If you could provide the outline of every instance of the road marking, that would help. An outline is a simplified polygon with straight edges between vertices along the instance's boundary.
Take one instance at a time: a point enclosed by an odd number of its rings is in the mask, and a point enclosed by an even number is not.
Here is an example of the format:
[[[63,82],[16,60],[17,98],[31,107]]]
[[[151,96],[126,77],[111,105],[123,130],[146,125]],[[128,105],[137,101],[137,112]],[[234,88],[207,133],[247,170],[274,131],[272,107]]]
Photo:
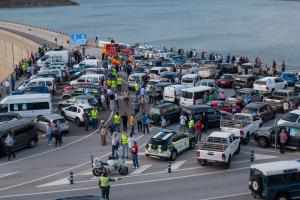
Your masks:
[[[64,178],[51,182],[37,186],[38,187],[46,187],[53,186],[64,185],[69,184],[69,182],[67,178]]]
[[[174,170],[176,170],[180,168],[186,161],[187,160],[183,160],[181,161],[177,161],[173,164],[171,165],[171,169]]]
[[[137,175],[142,173],[152,166],[153,165],[144,165],[142,166],[141,166],[137,169],[133,171],[130,175]]]
[[[46,154],[63,149],[67,147],[77,143],[93,135],[99,131],[97,130],[96,130],[91,133],[81,138],[70,143],[64,145],[57,148],[54,148],[50,150],[30,156],[19,159],[12,161],[0,164],[0,166],[3,166],[18,162],[32,158],[33,158]],[[106,125],[108,124],[111,119],[113,115],[113,112],[111,112],[111,114],[109,118],[105,124]]]
[[[254,154],[255,160],[260,160],[271,159],[279,157],[277,156],[267,155],[259,154],[255,154],[257,153]]]
[[[245,192],[247,193],[241,193],[229,195],[214,197],[203,199],[199,199],[202,200],[210,200],[221,199],[225,198],[234,197],[246,195],[252,194],[249,192]]]
[[[0,178],[3,178],[11,175],[16,174],[22,171],[15,171],[17,172],[13,172],[2,174],[0,174]]]

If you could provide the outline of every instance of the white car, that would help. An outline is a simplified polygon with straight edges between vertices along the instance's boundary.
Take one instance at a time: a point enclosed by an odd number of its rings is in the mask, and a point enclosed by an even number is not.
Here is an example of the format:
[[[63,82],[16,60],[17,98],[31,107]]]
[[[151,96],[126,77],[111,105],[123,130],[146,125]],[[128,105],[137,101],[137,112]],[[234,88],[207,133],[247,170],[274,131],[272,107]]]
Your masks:
[[[44,115],[37,117],[34,121],[36,128],[44,133],[48,132],[47,131],[47,125],[50,121],[51,124],[59,122],[60,131],[63,133],[68,133],[69,131],[69,125],[67,121],[66,121],[64,117],[58,114],[51,114],[49,115]]]
[[[274,92],[275,90],[286,89],[288,86],[287,82],[279,79],[278,77],[265,77],[255,81],[253,85],[253,89],[259,91],[263,93],[265,93],[269,94]]]
[[[97,85],[101,85],[101,81],[105,79],[105,75],[103,74],[90,74],[86,75],[83,75],[76,80],[70,81],[70,85],[75,85],[83,83],[91,83]]]
[[[291,111],[285,115],[284,115],[282,119],[280,119],[277,123],[277,125],[280,125],[287,122],[294,122],[299,123],[300,121],[300,110],[295,110]]]
[[[75,104],[77,105],[73,105],[63,108],[61,111],[61,115],[65,117],[70,120],[75,121],[75,122],[78,126],[82,126],[81,125],[84,121],[83,115],[85,111],[87,111],[89,115],[89,119],[91,116],[91,112],[93,108],[92,106],[83,104]]]

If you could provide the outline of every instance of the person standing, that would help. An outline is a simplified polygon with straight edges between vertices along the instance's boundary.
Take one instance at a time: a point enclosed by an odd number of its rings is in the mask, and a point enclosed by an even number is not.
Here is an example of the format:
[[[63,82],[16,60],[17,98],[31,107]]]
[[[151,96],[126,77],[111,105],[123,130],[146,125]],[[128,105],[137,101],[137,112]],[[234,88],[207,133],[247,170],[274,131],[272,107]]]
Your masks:
[[[113,159],[118,158],[118,154],[117,150],[118,152],[119,142],[119,138],[117,132],[114,132],[112,136],[112,155]]]
[[[139,149],[137,145],[137,142],[135,141],[134,140],[134,144],[133,144],[131,152],[132,152],[133,164],[133,168],[139,168],[138,153]]]
[[[284,151],[286,143],[287,143],[288,139],[287,133],[286,133],[285,129],[282,128],[279,134],[280,148],[280,153],[282,154],[286,153]]]
[[[161,119],[161,127],[164,129],[166,129],[167,124],[166,120],[164,116],[162,116]]]
[[[83,112],[83,117],[85,129],[85,131],[89,131],[89,117],[88,112],[86,109],[84,113]]]
[[[129,98],[130,94],[129,94],[128,90],[125,90],[123,94],[125,106],[128,106],[129,104]]]
[[[128,120],[128,116],[126,112],[123,112],[125,113],[121,116],[123,128],[123,131],[127,132],[127,126]]]
[[[198,120],[195,125],[195,133],[196,131],[195,135],[195,139],[196,143],[201,142],[201,134],[203,126],[203,125],[200,120]]]
[[[13,148],[15,141],[15,140],[11,133],[8,133],[8,134],[5,140],[5,144],[7,148],[8,158],[8,160],[9,162],[12,155],[14,159],[16,156],[14,152],[13,153]]]
[[[106,140],[108,133],[107,129],[104,125],[103,127],[101,127],[100,131],[101,139],[101,143],[104,147],[107,143],[107,138]]]
[[[6,90],[6,94],[9,95],[10,93],[10,89],[11,85],[9,81],[7,80],[6,79],[5,86]]]
[[[135,120],[136,122],[134,114],[132,113],[130,117],[130,121],[131,135],[134,135],[134,128],[136,123]]]
[[[183,130],[184,133],[186,131],[186,127],[187,117],[182,113],[180,117],[180,132]]]
[[[143,113],[144,111],[145,113],[145,107],[146,101],[144,96],[142,96],[144,95],[140,96],[140,105]]]
[[[125,132],[122,132],[121,137],[121,142],[123,151],[122,155],[122,159],[126,158],[125,157],[125,154],[127,159],[128,159],[129,150],[128,149],[128,138]]]
[[[146,129],[148,134],[149,134],[149,119],[148,114],[147,116],[144,112],[142,117],[143,129],[143,134],[147,133],[146,132]]]
[[[117,88],[118,92],[121,92],[123,81],[124,80],[120,77],[118,77],[117,80]]]
[[[97,129],[98,127],[98,112],[96,108],[95,106],[91,112],[92,118],[92,123],[93,129]]]
[[[136,93],[136,97],[138,97],[139,93],[139,85],[137,81],[136,81],[134,85],[134,90]]]
[[[281,69],[281,73],[284,73],[285,71],[285,61],[283,61],[281,66],[282,68]]]
[[[114,95],[115,99],[114,97],[115,100],[117,109],[119,109],[119,103],[120,97],[116,91]]]
[[[193,135],[195,134],[195,123],[192,115],[191,114],[190,119],[188,125],[189,129],[189,133]]]
[[[3,83],[0,83],[0,98],[2,98],[3,87]]]
[[[208,125],[208,120],[205,112],[203,112],[201,117],[202,119],[203,128],[202,131],[203,129],[203,133],[207,133]]]
[[[143,129],[142,118],[142,116],[139,112],[136,116],[137,124],[138,128],[138,132],[141,133]]]
[[[52,129],[54,137],[55,137],[55,147],[57,147],[57,145],[61,146],[60,131],[58,126],[59,125],[55,123]]]
[[[116,114],[114,116],[114,123],[116,128],[119,133],[120,133],[120,116],[118,112],[116,112]]]
[[[103,199],[105,199],[109,200],[110,186],[110,182],[112,182],[116,181],[116,179],[108,177],[107,173],[103,173],[102,176],[100,176],[98,184],[100,189],[101,189],[101,194]],[[120,179],[121,178],[117,179],[120,180]]]
[[[52,131],[51,122],[48,122],[46,132],[48,141],[48,145],[52,145],[51,140],[52,142]]]
[[[102,93],[101,96],[101,106],[103,111],[105,111],[106,98],[104,93]]]

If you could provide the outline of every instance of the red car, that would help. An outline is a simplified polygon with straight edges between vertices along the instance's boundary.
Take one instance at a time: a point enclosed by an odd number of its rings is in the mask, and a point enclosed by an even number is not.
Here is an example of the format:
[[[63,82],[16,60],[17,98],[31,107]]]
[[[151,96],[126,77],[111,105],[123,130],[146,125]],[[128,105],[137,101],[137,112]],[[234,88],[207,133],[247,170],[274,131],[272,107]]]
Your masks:
[[[241,111],[241,110],[240,106],[230,104],[224,101],[216,100],[206,103],[213,108],[217,110],[220,110],[225,111],[231,113],[236,113]]]
[[[220,87],[227,87],[232,88],[234,80],[234,75],[232,74],[225,74],[221,76],[217,81],[217,85]]]
[[[91,83],[85,82],[84,83],[76,84],[77,85],[68,86],[64,87],[62,91],[64,92],[67,91],[71,91],[76,89],[78,87],[76,86],[90,85],[91,85]]]

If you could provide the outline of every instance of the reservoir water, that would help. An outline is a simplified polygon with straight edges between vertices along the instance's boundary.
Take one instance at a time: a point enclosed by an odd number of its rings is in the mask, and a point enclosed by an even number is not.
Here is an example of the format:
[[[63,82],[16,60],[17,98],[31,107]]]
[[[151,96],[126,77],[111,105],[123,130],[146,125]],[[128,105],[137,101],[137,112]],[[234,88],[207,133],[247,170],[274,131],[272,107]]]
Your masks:
[[[49,28],[68,33],[86,33],[91,39],[97,36],[102,39],[113,38],[117,41],[125,42],[131,44],[137,42],[147,42],[169,47],[195,48],[199,50],[215,51],[224,54],[246,55],[252,60],[257,56],[261,56],[264,62],[270,64],[274,57],[279,65],[284,59],[287,65],[297,66],[300,59],[299,47],[300,43],[300,1],[270,0],[187,0],[183,1],[167,0],[112,0],[108,1],[100,0],[78,0],[80,6],[5,9],[0,9],[0,19],[11,20]]]

